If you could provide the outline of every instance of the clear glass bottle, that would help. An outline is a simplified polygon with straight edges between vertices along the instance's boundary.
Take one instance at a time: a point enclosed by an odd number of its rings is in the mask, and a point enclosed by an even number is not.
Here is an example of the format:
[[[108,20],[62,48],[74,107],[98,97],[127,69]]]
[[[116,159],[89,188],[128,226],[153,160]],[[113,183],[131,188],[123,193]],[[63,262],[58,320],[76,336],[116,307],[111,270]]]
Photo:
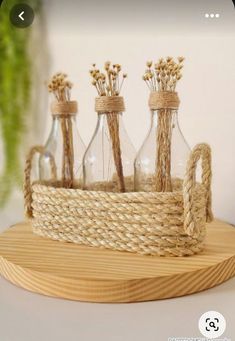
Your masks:
[[[120,95],[123,83],[128,74],[122,74],[122,78],[120,77],[122,68],[120,64],[113,64],[108,60],[104,65],[104,72],[96,68],[96,64],[93,64],[93,69],[89,71],[92,78],[92,85],[95,86],[98,96],[95,101],[95,109],[98,114],[98,119],[96,129],[89,145],[85,153],[83,161],[84,189],[93,190],[99,190],[115,192],[120,192],[133,191],[134,185],[134,165],[135,151],[124,127],[122,119],[122,114],[125,110],[124,100]]]
[[[136,157],[134,165],[135,169],[135,191],[152,191],[156,190],[155,185],[155,181],[157,169],[157,150],[158,118],[159,110],[151,110],[151,125],[148,133]],[[181,131],[178,120],[178,110],[171,110],[171,115],[172,113],[170,132],[171,130],[171,148],[170,146],[171,163],[170,172],[173,189],[177,188],[179,182],[178,180],[184,178],[185,171],[190,149]]]
[[[53,115],[52,123],[52,127],[49,136],[45,145],[45,153],[39,159],[39,172],[40,180],[50,180],[55,176],[52,174],[51,163],[51,157],[53,157],[56,167],[56,179],[60,182],[63,187],[76,187],[82,184],[82,162],[83,156],[85,152],[85,146],[79,134],[76,122],[76,118],[75,114],[69,116],[65,118],[59,113]],[[72,132],[71,140],[69,144],[69,153],[71,157],[70,162],[68,159],[68,153],[67,156],[64,152],[64,144],[65,144],[63,131],[64,127],[69,127]]]
[[[134,173],[134,166],[135,150],[128,136],[122,120],[122,113],[98,113],[98,120],[94,134],[86,151],[84,156],[83,163],[84,185],[84,189],[93,190],[101,190],[115,192],[133,191]],[[120,149],[114,152],[114,146],[115,142],[111,136],[111,131],[110,120],[116,120],[117,130],[115,136],[119,141]]]
[[[144,73],[143,78],[150,91],[149,101],[149,105],[151,112],[151,126],[147,136],[135,159],[135,191],[141,191],[171,192],[178,189],[182,182],[190,149],[180,129],[178,121],[178,110],[180,102],[178,95],[175,89],[178,82],[182,77],[182,72],[184,57],[178,57],[176,62],[172,57],[160,58],[158,62],[154,64],[151,60],[146,63],[147,68]]]
[[[71,101],[71,95],[72,83],[67,79],[67,75],[62,73],[57,73],[52,78],[48,86],[49,92],[53,94],[55,99],[51,106],[52,116],[52,127],[48,138],[44,148],[44,153],[39,158],[39,175],[40,181],[57,181],[58,185],[67,188],[74,188],[82,185],[82,160],[85,150],[85,146],[79,134],[76,123],[77,103],[76,101]]]

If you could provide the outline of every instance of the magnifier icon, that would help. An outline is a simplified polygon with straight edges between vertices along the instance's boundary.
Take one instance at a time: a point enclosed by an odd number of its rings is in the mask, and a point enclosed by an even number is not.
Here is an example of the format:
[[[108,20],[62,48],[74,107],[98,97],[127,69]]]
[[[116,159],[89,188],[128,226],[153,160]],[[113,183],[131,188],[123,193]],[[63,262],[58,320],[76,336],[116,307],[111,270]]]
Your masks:
[[[212,320],[210,323],[209,321],[209,326],[215,329],[216,327],[214,322]]]

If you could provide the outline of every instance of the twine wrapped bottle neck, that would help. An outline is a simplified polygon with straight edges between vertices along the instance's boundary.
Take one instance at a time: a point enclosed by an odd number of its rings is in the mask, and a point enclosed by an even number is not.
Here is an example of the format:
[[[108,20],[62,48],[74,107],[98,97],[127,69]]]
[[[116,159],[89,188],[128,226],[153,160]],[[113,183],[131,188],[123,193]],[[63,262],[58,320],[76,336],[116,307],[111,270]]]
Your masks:
[[[53,116],[65,117],[69,117],[74,116],[78,113],[78,105],[77,101],[70,101],[60,102],[56,101],[51,104],[51,112]]]
[[[177,110],[179,107],[180,101],[177,92],[163,91],[158,91],[160,92],[155,91],[150,93],[149,102],[149,108],[152,110],[168,109]]]
[[[100,96],[102,97],[97,97],[95,100],[95,110],[98,114],[105,113],[117,113],[124,112],[125,110],[125,106],[123,97],[119,96]]]

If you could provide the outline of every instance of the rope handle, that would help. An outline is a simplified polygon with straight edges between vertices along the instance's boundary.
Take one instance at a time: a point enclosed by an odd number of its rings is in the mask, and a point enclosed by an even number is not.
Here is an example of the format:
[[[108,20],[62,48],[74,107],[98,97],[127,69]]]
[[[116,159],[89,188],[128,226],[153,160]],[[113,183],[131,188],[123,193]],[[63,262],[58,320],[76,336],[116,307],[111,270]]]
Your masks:
[[[45,155],[45,149],[43,146],[35,146],[30,149],[30,150],[27,156],[26,161],[24,173],[24,189],[23,187],[24,196],[25,214],[27,218],[32,218],[33,214],[32,205],[32,194],[31,175],[33,158],[37,153],[41,155]],[[57,176],[56,173],[56,166],[54,158],[47,150],[46,154],[49,156],[50,160],[51,171],[53,180],[55,180]]]
[[[211,149],[209,145],[203,143],[195,146],[190,155],[189,159],[187,163],[186,172],[185,178],[183,184],[183,190],[184,212],[184,228],[186,233],[191,236],[198,236],[199,232],[200,232],[197,226],[193,211],[193,206],[194,202],[193,197],[193,190],[195,186],[196,180],[196,170],[197,164],[200,159],[202,160],[202,184],[206,190],[206,222],[210,222],[213,220],[213,216],[211,208],[211,179],[212,175],[211,166]]]

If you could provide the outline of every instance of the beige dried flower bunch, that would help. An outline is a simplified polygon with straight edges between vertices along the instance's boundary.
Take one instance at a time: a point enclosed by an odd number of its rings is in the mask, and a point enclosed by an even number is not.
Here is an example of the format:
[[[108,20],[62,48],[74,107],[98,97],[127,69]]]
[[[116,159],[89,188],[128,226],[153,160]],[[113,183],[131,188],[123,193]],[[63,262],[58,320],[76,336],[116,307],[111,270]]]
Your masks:
[[[55,98],[60,102],[70,101],[71,95],[71,90],[73,86],[73,84],[66,78],[68,77],[66,74],[62,73],[56,73],[48,84],[48,90],[49,92],[54,94]]]
[[[90,70],[90,75],[91,75],[93,79],[92,81],[92,85],[96,87],[99,96],[119,96],[124,82],[125,78],[127,78],[127,74],[123,73],[121,77],[121,70],[122,68],[120,64],[115,64],[111,65],[111,62],[107,61],[104,66],[104,72],[102,72],[98,69],[96,68],[96,64],[92,64],[93,68],[94,69]]]
[[[175,91],[176,85],[178,81],[182,78],[181,69],[182,71],[183,65],[184,57],[178,57],[176,62],[172,57],[168,57],[165,59],[161,58],[154,66],[152,61],[146,62],[147,68],[143,76],[143,79],[146,83],[150,91],[168,91],[172,92]]]

